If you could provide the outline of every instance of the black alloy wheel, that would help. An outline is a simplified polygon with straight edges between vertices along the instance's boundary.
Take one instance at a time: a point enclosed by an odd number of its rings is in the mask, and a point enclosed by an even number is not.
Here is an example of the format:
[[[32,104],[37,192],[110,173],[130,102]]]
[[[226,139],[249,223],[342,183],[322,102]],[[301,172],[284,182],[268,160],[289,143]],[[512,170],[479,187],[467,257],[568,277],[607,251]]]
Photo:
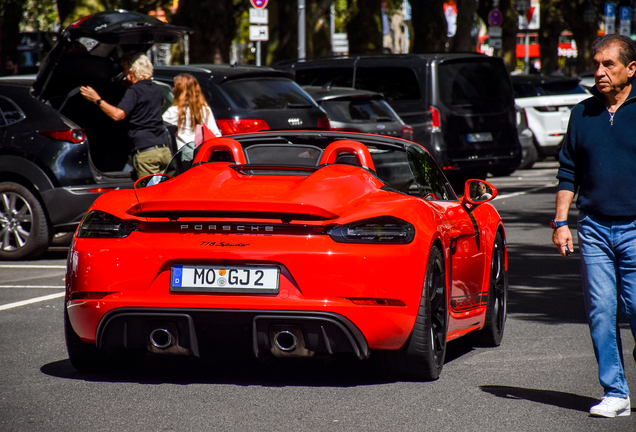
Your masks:
[[[51,240],[51,233],[44,211],[40,202],[30,190],[20,184],[12,182],[1,182],[0,187],[0,259],[7,260],[32,259],[42,254],[47,250]]]
[[[446,348],[446,340],[448,317],[447,287],[444,256],[438,246],[433,246],[429,255],[418,313],[410,338],[403,348],[396,352],[386,352],[386,354],[394,353],[394,359],[385,358],[386,365],[392,364],[397,369],[397,373],[406,377],[426,381],[435,380],[439,377],[444,363]]]
[[[494,242],[491,263],[489,290],[484,329],[476,333],[477,341],[480,346],[495,347],[500,345],[503,336],[507,314],[507,308],[508,286],[507,273],[505,269],[505,248],[503,238],[501,232],[498,232]]]

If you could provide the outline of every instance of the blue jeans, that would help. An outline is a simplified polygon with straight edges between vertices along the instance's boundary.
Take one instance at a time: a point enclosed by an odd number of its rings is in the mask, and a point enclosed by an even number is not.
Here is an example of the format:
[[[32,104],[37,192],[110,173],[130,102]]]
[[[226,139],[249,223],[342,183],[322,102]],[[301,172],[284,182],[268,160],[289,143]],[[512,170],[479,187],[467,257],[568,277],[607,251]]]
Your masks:
[[[626,398],[629,394],[629,390],[624,374],[624,364],[620,334],[618,326],[618,309],[620,305],[631,326],[632,334],[636,340],[636,221],[617,221],[607,220],[580,211],[578,223],[578,237],[581,256],[581,264],[584,299],[594,350],[599,366],[599,380],[605,391],[605,396],[621,397]],[[636,361],[636,348],[633,354]]]

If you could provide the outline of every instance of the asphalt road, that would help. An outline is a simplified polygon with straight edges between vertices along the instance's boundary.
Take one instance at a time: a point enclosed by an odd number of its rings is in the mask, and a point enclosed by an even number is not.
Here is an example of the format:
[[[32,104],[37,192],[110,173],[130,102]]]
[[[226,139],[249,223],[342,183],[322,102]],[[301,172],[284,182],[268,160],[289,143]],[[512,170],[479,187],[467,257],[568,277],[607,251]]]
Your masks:
[[[515,172],[512,177],[491,179],[500,191],[494,203],[506,222],[510,278],[509,315],[502,345],[495,349],[473,348],[460,340],[449,344],[447,359],[440,379],[434,382],[399,381],[378,374],[368,362],[345,361],[264,365],[249,360],[231,363],[162,358],[149,359],[141,371],[125,373],[89,374],[75,372],[68,360],[64,345],[62,298],[66,249],[52,250],[41,260],[15,263],[0,262],[0,431],[437,431],[561,431],[636,431],[636,406],[631,417],[612,419],[591,418],[586,413],[603,393],[596,376],[596,365],[584,316],[580,287],[578,248],[572,258],[560,258],[550,241],[549,221],[553,215],[555,163],[542,163],[531,170]],[[621,324],[628,380],[636,390],[636,366],[631,355],[635,343],[626,324]]]

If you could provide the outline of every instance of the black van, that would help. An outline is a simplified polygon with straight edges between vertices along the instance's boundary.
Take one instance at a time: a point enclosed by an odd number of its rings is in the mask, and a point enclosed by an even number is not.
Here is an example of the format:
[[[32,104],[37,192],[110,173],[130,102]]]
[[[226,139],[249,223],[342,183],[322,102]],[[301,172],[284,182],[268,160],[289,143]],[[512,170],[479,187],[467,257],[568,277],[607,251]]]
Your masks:
[[[488,172],[498,175],[510,174],[520,165],[522,154],[517,134],[513,91],[509,76],[502,59],[474,53],[443,53],[439,54],[368,55],[279,62],[273,67],[293,72],[299,85],[349,87],[382,93],[393,108],[405,122],[413,127],[413,139],[428,149],[453,184],[461,184],[465,178],[485,178]]]

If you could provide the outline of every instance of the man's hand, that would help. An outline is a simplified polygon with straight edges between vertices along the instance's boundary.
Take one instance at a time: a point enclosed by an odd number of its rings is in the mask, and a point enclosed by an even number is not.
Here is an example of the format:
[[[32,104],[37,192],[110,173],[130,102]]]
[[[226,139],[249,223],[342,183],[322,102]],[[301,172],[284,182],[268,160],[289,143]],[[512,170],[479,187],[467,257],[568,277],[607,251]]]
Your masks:
[[[568,226],[565,225],[553,230],[552,241],[557,247],[562,256],[566,256],[573,251],[573,242],[571,232]],[[574,193],[566,190],[558,190],[556,197],[556,202],[555,221],[568,221],[568,213],[574,197]]]
[[[564,257],[569,255],[568,251],[572,253],[573,249],[573,242],[571,232],[568,226],[563,226],[558,228],[553,231],[552,240],[557,247],[562,256]],[[568,250],[566,252],[566,246]]]
[[[96,103],[97,100],[101,99],[99,95],[92,87],[88,86],[81,86],[80,88],[80,92],[83,97],[91,102]]]

